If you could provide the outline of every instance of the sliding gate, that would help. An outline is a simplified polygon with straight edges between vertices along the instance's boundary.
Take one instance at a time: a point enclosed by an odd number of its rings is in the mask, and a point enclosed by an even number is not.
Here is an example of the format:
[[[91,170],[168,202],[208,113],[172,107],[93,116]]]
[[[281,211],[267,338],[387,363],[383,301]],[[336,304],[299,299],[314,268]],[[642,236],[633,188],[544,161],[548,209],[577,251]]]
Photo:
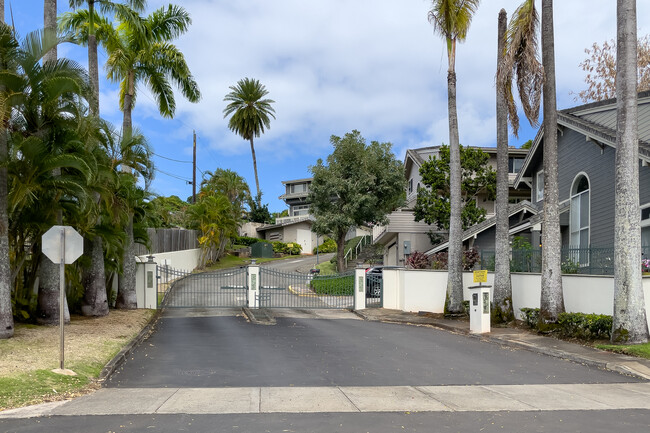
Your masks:
[[[353,307],[354,280],[354,272],[332,275],[317,275],[283,272],[269,268],[261,267],[259,271],[260,278],[259,303],[259,308],[287,308],[310,309],[345,309]]]
[[[247,271],[246,267],[232,269],[199,273],[192,273],[171,268],[167,266],[157,266],[158,288],[158,306],[164,308],[214,308],[243,307],[247,306]]]

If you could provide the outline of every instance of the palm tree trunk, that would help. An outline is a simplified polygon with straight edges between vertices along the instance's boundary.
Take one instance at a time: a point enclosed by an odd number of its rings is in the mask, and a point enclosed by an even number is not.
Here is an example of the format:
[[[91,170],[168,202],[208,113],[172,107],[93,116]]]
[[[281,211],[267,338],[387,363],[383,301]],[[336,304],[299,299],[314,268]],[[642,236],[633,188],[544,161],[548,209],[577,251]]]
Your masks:
[[[82,302],[81,309],[83,316],[103,316],[107,315],[109,311],[105,281],[104,259],[102,237],[96,236],[91,240],[84,239],[84,254],[87,254],[91,260],[91,265],[89,269],[85,269],[82,278],[83,287],[85,288],[84,296]],[[96,265],[101,262],[101,266]]]
[[[501,87],[497,85],[496,104],[497,130],[497,172],[496,213],[495,260],[495,275],[493,296],[494,312],[498,313],[499,319],[509,321],[513,317],[510,268],[509,226],[508,195],[509,191],[508,158],[508,143],[507,108],[506,97]],[[501,9],[498,19],[498,41],[497,68],[501,64],[504,54],[507,23],[507,15],[505,10]]]
[[[123,265],[122,273],[118,278],[118,292],[116,302],[116,308],[121,309],[137,309],[136,286],[135,281],[136,273],[135,252],[133,230],[133,213],[129,209],[129,221],[126,228],[126,237],[122,259]],[[130,138],[132,134],[132,105],[134,85],[134,71],[128,72],[128,90],[125,94],[123,112],[123,126],[122,131],[124,140]],[[131,167],[122,166],[122,170],[129,173],[132,172]]]
[[[615,196],[615,285],[613,327],[610,340],[615,343],[647,343],[648,333],[640,264],[641,250],[639,192],[638,119],[637,96],[637,51],[636,4],[635,0],[617,0],[617,62],[616,73],[617,121]]]
[[[8,223],[8,213],[7,209],[8,201],[8,178],[7,167],[5,164],[8,154],[6,129],[3,121],[0,131],[0,339],[6,339],[12,337],[14,333],[14,325],[11,301],[11,270],[9,258]],[[0,22],[4,23],[4,0],[0,0]],[[4,88],[0,88],[0,93],[4,92]],[[5,65],[1,65],[3,69]]]
[[[456,76],[452,61],[450,56],[450,68],[448,72],[448,100],[450,168],[450,214],[448,258],[448,279],[447,288],[448,300],[447,311],[454,313],[463,312],[462,259],[462,225],[461,214],[462,210],[461,197],[461,169],[456,100]]]
[[[344,258],[345,254],[345,235],[347,234],[343,231],[336,235],[337,249],[337,270],[340,274],[345,271],[345,262]]]
[[[99,118],[99,89],[98,66],[98,57],[97,42],[94,27],[94,0],[88,0],[88,5],[90,25],[88,40],[88,63],[90,82],[94,98],[90,103],[90,114]]]
[[[45,31],[49,34],[56,35],[57,21],[57,0],[44,0],[44,27]],[[53,61],[57,61],[57,48],[55,45],[43,58],[43,62]]]
[[[259,183],[257,167],[255,150],[254,147],[253,138],[251,135],[250,140],[251,150],[253,162],[254,171],[256,186],[257,196],[256,194],[256,199],[258,207],[262,206],[261,205],[261,193]]]
[[[116,302],[116,308],[121,309],[133,309],[137,308],[137,302],[135,286],[136,267],[134,242],[133,233],[133,216],[130,214],[128,225],[126,229],[127,237],[125,244],[123,256],[123,269],[118,278],[118,290]]]
[[[544,181],[544,199],[543,208],[544,218],[542,237],[541,313],[544,320],[551,322],[557,321],[558,315],[564,311],[564,305],[561,272],[561,239],[559,219],[558,174],[557,123],[555,73],[553,11],[553,0],[542,0],[542,61],[544,69],[543,110],[543,124],[544,132],[543,153]]]

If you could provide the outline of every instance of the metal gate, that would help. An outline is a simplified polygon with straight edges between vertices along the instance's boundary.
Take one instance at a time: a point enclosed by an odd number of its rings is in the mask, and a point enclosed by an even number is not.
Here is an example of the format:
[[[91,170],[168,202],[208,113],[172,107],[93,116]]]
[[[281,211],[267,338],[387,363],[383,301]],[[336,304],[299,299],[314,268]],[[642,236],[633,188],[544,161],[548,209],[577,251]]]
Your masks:
[[[243,307],[247,305],[247,268],[241,268],[199,273],[192,273],[171,268],[167,266],[157,266],[158,292],[158,306],[164,308],[212,308]]]
[[[354,280],[354,272],[332,275],[311,275],[295,273],[289,273],[261,267],[260,274],[259,308],[289,308],[312,309],[345,309],[353,307]]]
[[[366,308],[377,307],[383,307],[383,273],[376,274],[366,273]]]

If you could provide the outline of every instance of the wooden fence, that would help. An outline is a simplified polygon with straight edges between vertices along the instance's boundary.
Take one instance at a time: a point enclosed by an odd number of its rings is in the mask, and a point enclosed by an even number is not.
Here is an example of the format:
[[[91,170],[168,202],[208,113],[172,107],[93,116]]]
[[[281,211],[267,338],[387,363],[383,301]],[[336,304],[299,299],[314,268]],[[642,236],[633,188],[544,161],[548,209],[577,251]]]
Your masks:
[[[135,244],[135,255],[157,254],[199,248],[198,237],[200,233],[196,230],[179,229],[169,228],[148,228],[147,231],[150,242],[149,250],[145,245],[139,244]]]

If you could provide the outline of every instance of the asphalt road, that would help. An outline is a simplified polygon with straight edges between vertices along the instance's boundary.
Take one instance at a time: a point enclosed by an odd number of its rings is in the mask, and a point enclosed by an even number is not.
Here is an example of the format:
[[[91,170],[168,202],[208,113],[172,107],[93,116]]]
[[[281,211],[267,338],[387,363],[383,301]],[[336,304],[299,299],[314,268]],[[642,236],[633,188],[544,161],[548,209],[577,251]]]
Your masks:
[[[582,365],[522,350],[507,349],[495,344],[435,329],[356,320],[353,314],[349,313],[350,319],[324,320],[301,317],[278,317],[274,326],[254,325],[241,316],[163,317],[159,320],[156,332],[138,348],[106,385],[110,387],[271,387],[296,386],[432,386],[439,385],[609,383],[634,381],[616,373],[601,371]]]

